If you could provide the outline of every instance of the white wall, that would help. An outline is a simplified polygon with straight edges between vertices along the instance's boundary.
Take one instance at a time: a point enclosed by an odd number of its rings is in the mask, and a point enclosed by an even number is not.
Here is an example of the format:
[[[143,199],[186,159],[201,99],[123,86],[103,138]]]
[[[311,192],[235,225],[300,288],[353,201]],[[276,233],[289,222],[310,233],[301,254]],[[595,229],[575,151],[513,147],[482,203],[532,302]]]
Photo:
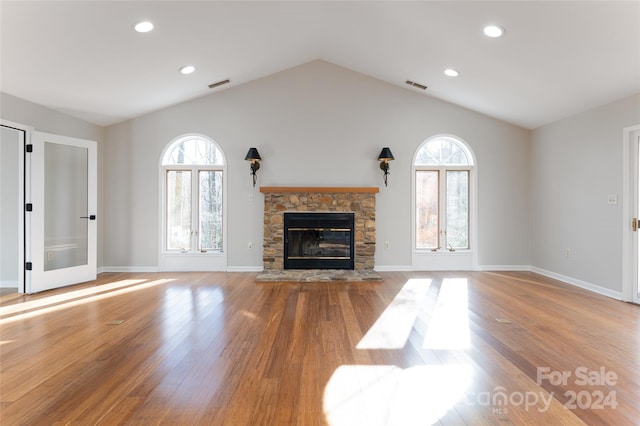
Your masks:
[[[640,124],[640,94],[638,94],[537,129],[532,133],[531,158],[532,253],[531,264],[542,272],[556,274],[569,281],[573,280],[591,285],[597,290],[614,295],[622,291],[622,212],[621,205],[623,180],[622,171],[623,156],[622,149],[623,128]],[[618,195],[618,205],[612,206],[607,203],[608,195]],[[566,257],[565,249],[571,249],[571,257]]]
[[[263,196],[257,191],[260,186],[380,186],[377,202],[378,239],[376,266],[409,267],[411,260],[411,160],[420,143],[434,134],[454,134],[469,143],[478,160],[480,265],[529,265],[528,153],[529,132],[414,91],[394,86],[323,61],[315,61],[289,70],[106,128],[104,151],[104,204],[105,208],[104,265],[116,268],[157,268],[159,207],[158,170],[161,152],[172,139],[184,133],[202,133],[216,140],[228,159],[228,263],[230,267],[261,267]],[[248,163],[242,159],[251,145],[257,147],[263,158],[256,189],[252,188]],[[376,158],[383,146],[389,146],[397,159],[391,163],[389,186],[385,189]],[[380,241],[390,241],[390,249],[384,250]],[[247,242],[253,242],[253,249],[247,249]],[[254,202],[249,201],[249,194],[254,194]]]
[[[102,187],[103,183],[102,175],[103,169],[103,164],[101,160],[103,156],[103,137],[104,131],[102,127],[91,124],[61,112],[32,103],[8,94],[0,92],[0,118],[27,126],[31,126],[37,131],[96,141],[98,152],[98,203],[97,222],[98,230],[97,265],[102,268],[103,262],[102,245],[103,237],[104,221],[102,221],[103,215]]]

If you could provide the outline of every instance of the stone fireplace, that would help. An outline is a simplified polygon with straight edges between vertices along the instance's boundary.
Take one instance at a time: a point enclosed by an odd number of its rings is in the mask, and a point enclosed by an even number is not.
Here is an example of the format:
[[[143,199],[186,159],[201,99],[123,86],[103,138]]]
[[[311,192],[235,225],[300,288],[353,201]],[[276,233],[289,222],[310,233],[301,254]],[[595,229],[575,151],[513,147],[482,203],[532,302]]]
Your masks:
[[[375,194],[380,190],[376,187],[261,187],[260,191],[264,194],[264,221],[263,264],[264,272],[285,270],[284,249],[285,251],[284,217],[285,213],[301,212],[316,213],[353,213],[353,268],[340,268],[358,271],[373,271],[375,260],[376,228],[375,223]],[[339,230],[325,235],[335,240],[340,239]],[[336,249],[339,242],[333,241],[330,245]],[[327,243],[323,246],[329,247]]]

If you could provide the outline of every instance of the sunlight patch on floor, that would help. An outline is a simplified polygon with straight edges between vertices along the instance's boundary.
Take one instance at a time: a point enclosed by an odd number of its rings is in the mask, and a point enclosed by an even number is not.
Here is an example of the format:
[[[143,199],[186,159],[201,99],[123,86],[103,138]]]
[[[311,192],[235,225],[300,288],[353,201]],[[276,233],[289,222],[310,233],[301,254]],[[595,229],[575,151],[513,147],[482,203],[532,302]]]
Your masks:
[[[67,292],[53,296],[49,296],[26,302],[13,304],[6,306],[0,307],[0,316],[3,316],[18,312],[22,312],[75,299],[87,296],[137,284],[147,281],[146,279],[127,279],[103,285]]]
[[[468,311],[468,283],[466,278],[458,279],[444,279],[442,283],[436,304],[425,338],[423,346],[426,349],[452,350],[461,349],[468,349],[470,346],[470,337]]]
[[[0,319],[0,325],[6,324],[30,318],[81,305],[98,301],[104,299],[121,295],[141,290],[163,284],[173,281],[173,279],[161,279],[141,284],[135,285],[104,293],[104,291],[97,295],[80,299],[73,300],[63,303],[12,316],[6,318]]]
[[[392,301],[361,340],[356,347],[358,349],[399,349],[405,346],[421,306],[426,296],[431,284],[431,279],[409,279]]]
[[[344,365],[335,370],[324,391],[323,409],[329,426],[349,426],[358,424],[376,426],[396,426],[427,425],[435,423],[441,418],[459,401],[463,398],[471,382],[472,371],[469,365],[457,364],[453,365],[423,365],[402,369],[396,366]]]

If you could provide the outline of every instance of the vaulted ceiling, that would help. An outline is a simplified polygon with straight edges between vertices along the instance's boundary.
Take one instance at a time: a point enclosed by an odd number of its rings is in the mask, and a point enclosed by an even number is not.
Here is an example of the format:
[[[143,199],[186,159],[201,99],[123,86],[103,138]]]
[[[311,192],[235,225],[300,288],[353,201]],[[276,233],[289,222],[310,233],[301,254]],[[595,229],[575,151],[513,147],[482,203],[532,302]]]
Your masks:
[[[205,1],[70,1],[1,1],[0,6],[0,91],[71,114],[98,125],[108,125],[194,98],[224,90],[319,58],[427,96],[438,98],[526,128],[534,128],[589,109],[640,92],[640,2],[588,1],[468,1],[370,1],[341,2],[337,1],[233,2]],[[483,27],[491,23],[505,28],[504,37],[493,39],[483,35]],[[142,34],[133,30],[134,23],[147,19],[155,25],[151,32]],[[191,75],[182,75],[177,70],[188,63],[196,68]],[[459,77],[447,77],[442,71],[450,67],[459,71]],[[207,85],[226,79],[231,83],[210,90]],[[404,83],[409,80],[428,86],[425,91]]]

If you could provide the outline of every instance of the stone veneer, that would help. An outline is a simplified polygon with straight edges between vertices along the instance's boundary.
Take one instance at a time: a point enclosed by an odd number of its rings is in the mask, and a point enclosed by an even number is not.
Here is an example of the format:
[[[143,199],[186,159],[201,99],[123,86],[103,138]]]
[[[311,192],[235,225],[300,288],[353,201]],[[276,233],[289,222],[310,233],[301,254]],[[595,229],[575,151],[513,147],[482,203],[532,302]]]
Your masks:
[[[284,221],[284,212],[355,212],[355,271],[362,271],[373,270],[375,263],[376,230],[375,221],[375,195],[378,191],[377,187],[354,188],[344,187],[330,188],[318,187],[302,188],[280,187],[263,187],[259,190],[264,193],[264,231],[263,254],[263,267],[265,271],[274,271],[283,270],[283,261],[284,241],[283,237]]]

